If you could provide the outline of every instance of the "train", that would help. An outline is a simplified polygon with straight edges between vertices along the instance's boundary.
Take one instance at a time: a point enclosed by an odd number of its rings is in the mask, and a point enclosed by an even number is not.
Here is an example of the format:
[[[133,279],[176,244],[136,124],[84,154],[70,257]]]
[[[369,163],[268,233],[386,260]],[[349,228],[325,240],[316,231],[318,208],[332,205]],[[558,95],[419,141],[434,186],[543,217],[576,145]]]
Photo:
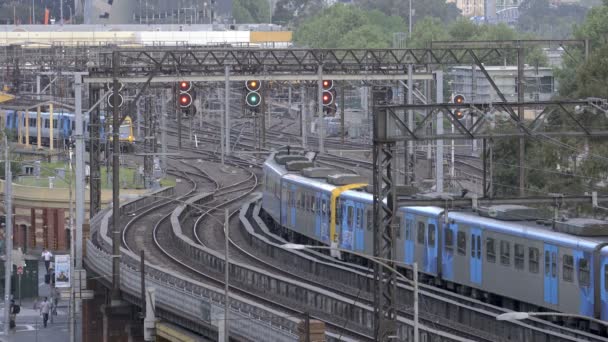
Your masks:
[[[27,116],[24,115],[25,111],[4,110],[4,127],[15,136],[21,135],[24,142],[26,136],[25,131],[29,124],[29,143],[36,144],[38,136],[37,127],[38,112],[27,112]],[[55,143],[62,143],[66,146],[75,130],[75,117],[74,113],[54,112],[52,121],[53,133]],[[128,152],[134,151],[135,138],[133,131],[133,121],[128,115],[124,120],[120,127],[120,138],[121,150]],[[41,126],[41,144],[48,147],[50,143],[51,126],[50,122],[51,116],[49,112],[40,112]],[[106,128],[105,116],[100,116],[100,130],[101,146],[104,146],[106,142]],[[90,131],[89,119],[89,115],[84,115],[84,129],[85,139],[88,140]],[[112,140],[110,135],[109,141]]]
[[[419,265],[420,280],[516,310],[562,312],[603,320],[608,319],[608,221],[587,218],[576,218],[553,221],[540,219],[538,209],[517,205],[498,205],[487,208],[451,210],[434,206],[398,207],[395,224],[396,264],[411,265],[415,262]],[[262,206],[265,219],[275,230],[289,240],[299,243],[335,246],[341,249],[373,255],[373,195],[367,191],[367,179],[325,168],[319,168],[301,152],[290,149],[271,153],[263,164],[264,180]],[[581,328],[605,334],[605,327],[594,320],[576,320]],[[400,271],[410,274],[406,267],[401,267]],[[345,254],[356,262],[356,256]]]

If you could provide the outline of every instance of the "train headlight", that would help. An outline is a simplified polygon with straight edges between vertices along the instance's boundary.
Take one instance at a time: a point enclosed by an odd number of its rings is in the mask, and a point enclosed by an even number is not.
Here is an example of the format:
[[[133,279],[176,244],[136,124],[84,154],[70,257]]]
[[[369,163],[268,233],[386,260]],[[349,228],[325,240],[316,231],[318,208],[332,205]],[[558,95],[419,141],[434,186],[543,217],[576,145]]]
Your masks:
[[[129,142],[132,143],[133,143],[134,139],[134,137],[130,135],[128,138]]]

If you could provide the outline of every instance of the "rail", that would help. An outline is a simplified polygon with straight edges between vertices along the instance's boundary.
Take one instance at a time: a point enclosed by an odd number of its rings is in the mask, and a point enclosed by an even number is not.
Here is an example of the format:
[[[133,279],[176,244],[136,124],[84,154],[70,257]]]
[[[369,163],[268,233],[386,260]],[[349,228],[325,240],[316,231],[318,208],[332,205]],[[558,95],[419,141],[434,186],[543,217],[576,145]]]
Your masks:
[[[157,308],[173,313],[205,328],[217,329],[219,324],[223,324],[222,319],[224,311],[224,290],[189,279],[175,272],[146,262],[144,272],[147,287],[154,287],[156,291]],[[231,332],[252,340],[297,341],[296,335],[298,318],[286,317],[281,313],[237,295],[231,295],[231,315],[238,324],[231,324]],[[87,240],[87,249],[86,266],[101,275],[106,276],[112,275],[111,241],[108,235],[109,223],[112,216],[111,209],[106,209],[95,216],[91,221],[91,236],[97,236],[96,243],[92,240]],[[121,291],[135,298],[140,298],[140,259],[138,255],[121,248]],[[121,206],[121,213],[128,213],[148,204],[156,197],[165,197],[173,194],[173,187],[152,193],[154,197],[148,196],[129,202]]]

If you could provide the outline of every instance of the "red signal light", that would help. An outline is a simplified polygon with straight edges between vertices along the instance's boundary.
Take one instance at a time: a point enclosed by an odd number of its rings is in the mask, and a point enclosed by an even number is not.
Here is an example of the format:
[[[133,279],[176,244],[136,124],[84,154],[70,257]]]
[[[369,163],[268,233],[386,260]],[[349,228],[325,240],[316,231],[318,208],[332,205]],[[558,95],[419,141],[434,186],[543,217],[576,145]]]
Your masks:
[[[332,104],[333,102],[333,95],[332,93],[328,91],[324,91],[322,95],[322,102],[324,106],[327,106]]]
[[[190,94],[187,93],[183,93],[179,95],[178,100],[179,104],[181,108],[185,108],[189,107],[192,103],[192,98]]]
[[[454,115],[456,118],[456,119],[460,120],[464,118],[465,116],[465,112],[461,110],[456,110],[455,112],[454,110]]]
[[[331,80],[323,80],[322,82],[322,86],[323,90],[327,91],[333,88],[333,81]]]
[[[180,92],[186,92],[191,90],[192,86],[193,85],[189,82],[185,81],[180,81],[178,87]]]
[[[465,97],[462,95],[455,95],[453,101],[454,104],[464,104],[465,101]]]

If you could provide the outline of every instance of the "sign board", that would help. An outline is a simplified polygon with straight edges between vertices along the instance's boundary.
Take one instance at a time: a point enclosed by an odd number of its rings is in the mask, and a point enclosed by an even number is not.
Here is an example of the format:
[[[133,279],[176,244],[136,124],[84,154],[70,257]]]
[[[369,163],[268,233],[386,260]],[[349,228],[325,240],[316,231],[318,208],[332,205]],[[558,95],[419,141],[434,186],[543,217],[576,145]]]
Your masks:
[[[55,288],[69,288],[71,280],[70,267],[70,255],[55,255]]]
[[[77,290],[74,294],[75,299],[82,299],[80,300],[93,299],[94,297],[94,291],[92,290]],[[59,292],[59,296],[61,300],[70,300],[71,296],[71,289],[63,289],[65,290]]]
[[[17,273],[18,275],[22,275],[23,273],[23,268],[24,267],[21,266],[17,267]]]

